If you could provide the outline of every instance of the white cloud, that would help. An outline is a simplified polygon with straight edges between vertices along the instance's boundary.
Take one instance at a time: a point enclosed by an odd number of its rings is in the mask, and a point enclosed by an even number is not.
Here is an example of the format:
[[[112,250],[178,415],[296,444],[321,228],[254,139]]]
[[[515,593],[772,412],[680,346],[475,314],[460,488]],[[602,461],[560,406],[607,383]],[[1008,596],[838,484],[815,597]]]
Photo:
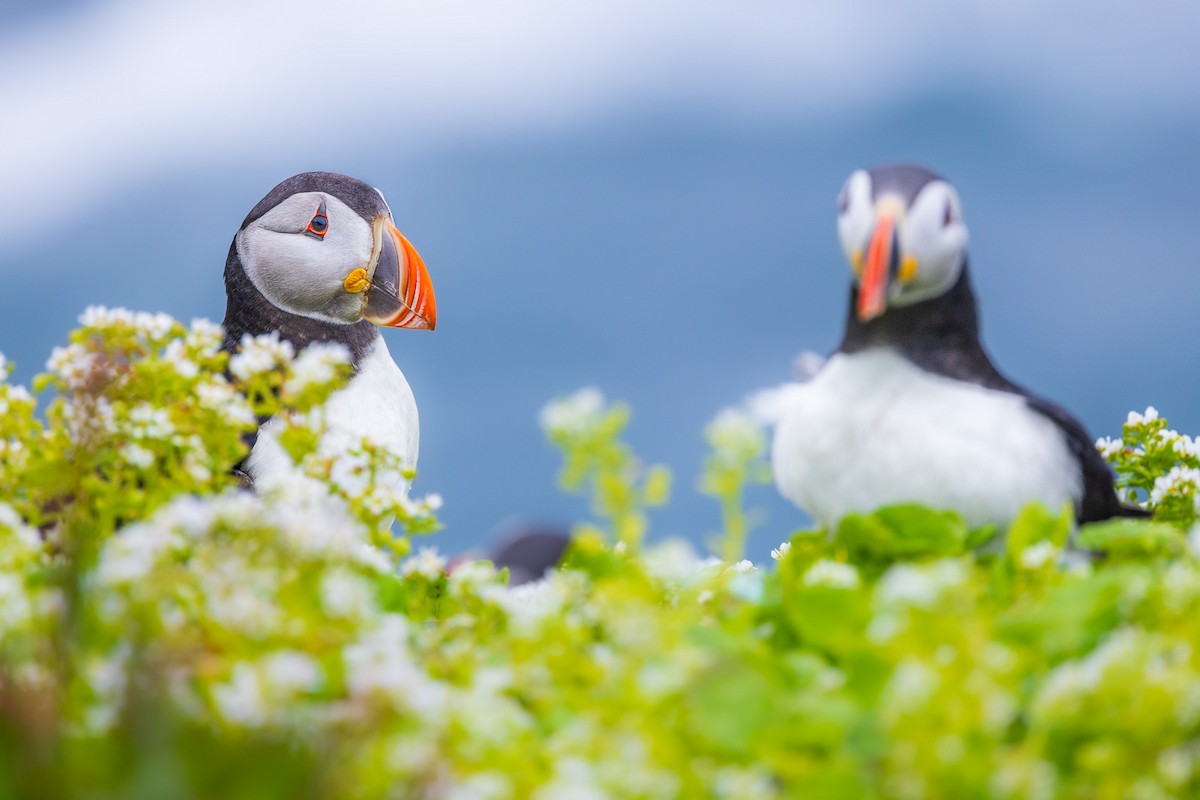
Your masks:
[[[1196,106],[1198,61],[1189,39],[1199,13],[1186,3],[1158,3],[1158,12],[1096,13],[1087,5],[1050,7],[1027,0],[966,4],[925,1],[893,6],[858,0],[731,2],[592,0],[561,2],[470,0],[419,2],[216,0],[202,4],[163,3],[158,0],[113,0],[61,13],[0,40],[1,149],[6,155],[4,188],[22,200],[6,207],[11,230],[36,232],[38,222],[93,200],[111,186],[129,185],[181,162],[201,165],[226,157],[376,144],[417,153],[447,140],[519,135],[588,125],[612,115],[666,103],[690,106],[721,119],[821,118],[934,87],[986,84],[1029,93],[1043,102],[1077,104],[1092,114],[1143,117]]]

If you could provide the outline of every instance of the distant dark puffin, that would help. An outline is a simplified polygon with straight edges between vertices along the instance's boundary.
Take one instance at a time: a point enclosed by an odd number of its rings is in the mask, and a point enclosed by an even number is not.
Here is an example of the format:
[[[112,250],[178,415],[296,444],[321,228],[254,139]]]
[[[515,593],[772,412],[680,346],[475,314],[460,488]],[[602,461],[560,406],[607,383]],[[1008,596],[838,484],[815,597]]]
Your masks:
[[[1038,500],[1053,510],[1072,503],[1079,522],[1141,512],[1123,507],[1115,493],[1113,477],[1082,425],[1065,410],[1009,381],[994,367],[980,341],[977,308],[967,269],[968,234],[954,186],[920,166],[892,165],[853,173],[840,193],[838,227],[841,244],[854,272],[846,330],[839,348],[811,380],[792,391],[779,415],[772,451],[774,477],[781,493],[828,527],[850,512],[866,512],[884,505],[911,502],[959,511],[971,525],[1007,525],[1025,504]]]
[[[419,440],[418,412],[411,387],[391,357],[377,326],[433,330],[437,311],[430,279],[420,255],[396,228],[383,194],[359,180],[335,173],[311,172],[289,177],[269,192],[248,214],[234,238],[225,267],[227,301],[225,350],[236,354],[244,336],[277,333],[298,352],[316,342],[341,342],[350,352],[355,372],[347,385],[332,396],[326,405],[329,436],[368,438],[398,455],[408,467],[416,464]],[[252,483],[291,467],[291,461],[274,437],[275,419],[262,424],[250,453],[239,468]]]

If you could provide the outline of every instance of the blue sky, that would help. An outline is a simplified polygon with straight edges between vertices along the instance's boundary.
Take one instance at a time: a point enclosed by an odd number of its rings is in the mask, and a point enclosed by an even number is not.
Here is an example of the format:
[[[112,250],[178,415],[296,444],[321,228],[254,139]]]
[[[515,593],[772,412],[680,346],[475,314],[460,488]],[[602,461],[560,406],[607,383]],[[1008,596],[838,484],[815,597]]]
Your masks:
[[[279,179],[311,168],[348,172],[383,189],[401,228],[423,253],[439,296],[439,329],[435,334],[389,333],[389,345],[414,387],[423,417],[420,488],[446,496],[444,550],[477,542],[510,514],[570,520],[587,509],[553,490],[554,457],[536,431],[537,408],[550,397],[590,383],[634,405],[633,443],[645,457],[676,468],[678,500],[656,520],[656,532],[700,535],[717,524],[716,506],[694,493],[704,421],[758,388],[787,380],[796,353],[836,346],[849,276],[835,245],[834,200],[844,177],[857,166],[912,159],[941,171],[958,186],[972,235],[971,259],[990,349],[1002,371],[1075,410],[1096,435],[1116,433],[1125,411],[1153,403],[1183,431],[1200,431],[1195,324],[1199,288],[1200,58],[1192,40],[1200,10],[1185,2],[1100,7],[1095,4],[791,2],[345,3],[222,1],[187,6],[143,0],[112,0],[0,11],[0,147],[5,152],[0,347],[27,380],[90,302],[221,319],[224,252],[244,213]],[[805,520],[766,488],[753,496],[768,518],[756,548],[763,551]]]

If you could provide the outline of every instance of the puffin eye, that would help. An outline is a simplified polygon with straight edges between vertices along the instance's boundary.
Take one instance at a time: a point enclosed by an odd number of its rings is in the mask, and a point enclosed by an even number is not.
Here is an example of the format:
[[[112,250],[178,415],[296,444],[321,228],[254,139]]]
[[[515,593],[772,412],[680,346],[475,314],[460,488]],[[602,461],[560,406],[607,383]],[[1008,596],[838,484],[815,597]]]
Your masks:
[[[945,207],[943,219],[943,227],[948,227],[954,220],[954,216],[952,204],[948,199]]]
[[[849,203],[848,192],[847,187],[844,186],[838,197],[837,203],[840,215],[846,213]]]
[[[328,229],[328,220],[326,210],[326,204],[322,200],[314,216],[303,233],[317,239],[322,241]]]

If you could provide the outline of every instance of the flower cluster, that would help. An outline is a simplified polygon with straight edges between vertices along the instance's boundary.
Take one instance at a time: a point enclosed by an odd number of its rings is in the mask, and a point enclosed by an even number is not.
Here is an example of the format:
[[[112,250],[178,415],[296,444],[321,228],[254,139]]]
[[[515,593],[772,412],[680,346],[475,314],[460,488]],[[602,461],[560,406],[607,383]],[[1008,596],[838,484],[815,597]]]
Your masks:
[[[1148,407],[1144,413],[1130,412],[1124,425],[1121,438],[1103,437],[1096,442],[1096,447],[1117,472],[1119,486],[1129,500],[1155,512],[1156,519],[1187,529],[1200,521],[1200,493],[1196,490],[1200,481],[1200,441],[1171,429],[1154,407]]]
[[[1138,415],[1109,448],[1127,489],[1170,516],[1166,521],[1117,520],[1074,528],[1071,514],[1030,506],[1005,531],[972,530],[954,513],[901,505],[847,518],[836,531],[798,531],[780,543],[764,566],[744,559],[729,520],[746,522],[741,491],[761,475],[764,440],[755,426],[732,414],[714,421],[702,485],[723,503],[722,558],[700,556],[687,541],[644,542],[645,509],[666,495],[619,437],[629,414],[591,393],[552,407],[542,417],[565,458],[564,482],[592,492],[598,524],[577,531],[562,567],[539,582],[514,587],[488,562],[451,563],[431,547],[411,555],[387,525],[392,515],[413,532],[432,529],[438,497],[409,498],[410,471],[375,442],[344,442],[323,451],[320,396],[334,390],[346,361],[335,349],[292,355],[276,340],[247,341],[250,353],[235,373],[214,325],[94,309],[42,382],[60,393],[39,419],[32,394],[0,380],[0,693],[0,796],[217,796],[365,798],[864,798],[1193,797],[1200,793],[1200,554],[1179,527],[1195,490],[1194,440],[1170,433],[1157,415]],[[296,471],[252,492],[237,490],[228,468],[246,453],[241,437],[264,412],[274,414]]]

